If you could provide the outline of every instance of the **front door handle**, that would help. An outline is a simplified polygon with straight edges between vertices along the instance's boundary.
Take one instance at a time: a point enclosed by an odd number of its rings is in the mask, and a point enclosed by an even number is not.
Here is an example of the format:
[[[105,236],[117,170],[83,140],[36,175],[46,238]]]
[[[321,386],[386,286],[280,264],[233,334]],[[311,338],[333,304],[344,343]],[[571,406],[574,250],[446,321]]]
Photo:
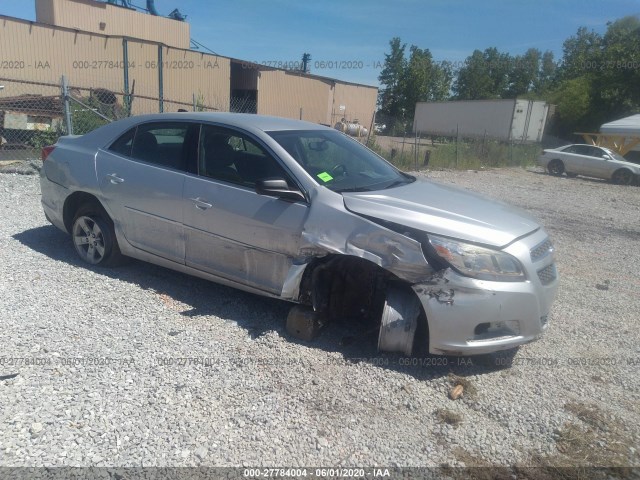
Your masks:
[[[212,204],[207,202],[206,199],[203,199],[199,197],[197,198],[193,198],[189,199],[192,200],[197,208],[201,210],[206,210],[212,207],[213,206]]]
[[[114,173],[112,174],[108,174],[107,176],[112,184],[119,184],[124,182],[124,179],[117,176],[118,175]]]

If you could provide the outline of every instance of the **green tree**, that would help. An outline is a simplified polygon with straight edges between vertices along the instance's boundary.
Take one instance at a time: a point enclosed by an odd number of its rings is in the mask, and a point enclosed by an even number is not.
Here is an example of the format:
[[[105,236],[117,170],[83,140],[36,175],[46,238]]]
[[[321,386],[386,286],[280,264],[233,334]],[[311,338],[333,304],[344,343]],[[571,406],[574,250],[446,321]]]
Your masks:
[[[405,59],[406,44],[401,43],[400,38],[396,37],[390,41],[391,52],[385,55],[385,62],[379,78],[381,85],[378,102],[379,104],[378,119],[388,125],[391,134],[402,134],[411,129],[415,107],[417,102],[445,100],[450,96],[451,85],[453,77],[453,71],[449,62],[435,62],[429,49],[422,49],[414,45],[409,48],[409,59]]]
[[[513,58],[507,53],[501,53],[494,47],[485,49],[484,53],[476,49],[465,61],[464,66],[459,69],[453,88],[455,94],[458,99],[471,100],[502,98],[508,94],[509,80],[509,73],[513,64]]]
[[[556,91],[550,97],[551,102],[556,105],[557,117],[555,120],[557,126],[555,133],[562,136],[566,136],[578,131],[588,131],[590,127],[587,120],[592,107],[591,100],[592,86],[590,77],[585,76],[564,81]]]
[[[548,91],[552,88],[556,76],[557,64],[554,59],[554,55],[552,51],[545,51],[542,56],[539,71],[533,87],[535,93],[542,94]]]
[[[434,67],[433,62],[432,55],[428,49],[421,49],[413,45],[410,48],[410,55],[404,76],[403,86],[404,96],[404,108],[406,112],[411,112],[417,102],[429,100],[430,94],[430,81]]]
[[[566,80],[581,77],[586,73],[590,73],[597,70],[600,58],[602,38],[599,34],[593,31],[589,31],[584,27],[580,27],[575,35],[566,40],[563,45],[563,56],[562,63],[558,72],[561,80]]]
[[[609,24],[606,33],[602,35],[582,27],[578,29],[576,34],[565,41],[563,47],[563,59],[557,70],[554,87],[550,91],[549,97],[557,106],[557,116],[554,127],[556,135],[564,135],[579,131],[598,131],[601,124],[635,113],[640,109],[640,69],[638,65],[640,57],[640,19],[636,16],[628,16]]]
[[[403,95],[405,103],[404,109],[407,113],[407,117],[412,117],[417,102],[438,101],[448,98],[452,79],[452,71],[449,63],[440,63],[434,62],[431,52],[427,49],[421,49],[413,45],[410,48],[410,57],[404,74],[403,87]]]
[[[610,24],[602,40],[601,49],[599,56],[601,65],[598,74],[594,75],[594,102],[598,108],[612,117],[622,116],[637,112],[640,108],[640,17],[625,17]]]
[[[431,88],[431,100],[436,101],[440,101],[447,100],[450,96],[453,78],[454,76],[452,64],[448,61],[443,61],[436,65],[432,73]]]
[[[404,94],[404,81],[406,65],[405,52],[406,44],[402,44],[400,38],[394,37],[390,42],[391,52],[385,55],[385,60],[384,65],[378,78],[382,87],[380,90],[378,98],[380,117],[384,118],[391,130],[395,132],[399,128],[403,130],[405,114],[404,107],[405,103]]]
[[[514,98],[529,93],[533,88],[539,77],[540,67],[542,55],[539,50],[533,48],[526,51],[524,55],[519,55],[514,58],[508,73],[509,85],[506,94],[509,98]]]

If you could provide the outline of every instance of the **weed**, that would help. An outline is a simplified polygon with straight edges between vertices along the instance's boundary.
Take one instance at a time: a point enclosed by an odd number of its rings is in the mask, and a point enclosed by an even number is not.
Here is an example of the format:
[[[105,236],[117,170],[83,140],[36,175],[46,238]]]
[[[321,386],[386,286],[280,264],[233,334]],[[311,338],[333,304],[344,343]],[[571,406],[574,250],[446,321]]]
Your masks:
[[[455,426],[459,425],[463,420],[463,416],[460,414],[447,409],[438,409],[435,413],[436,417],[440,422]]]
[[[534,164],[537,157],[541,151],[541,146],[534,144],[508,144],[495,141],[468,140],[457,142],[442,143],[428,146],[423,144],[418,145],[416,155],[416,147],[409,138],[404,148],[390,150],[386,150],[378,145],[374,140],[369,142],[369,147],[388,160],[400,169],[413,171],[427,168],[426,161],[427,152],[429,152],[428,169],[447,169],[478,170],[486,168],[513,166],[528,166]]]

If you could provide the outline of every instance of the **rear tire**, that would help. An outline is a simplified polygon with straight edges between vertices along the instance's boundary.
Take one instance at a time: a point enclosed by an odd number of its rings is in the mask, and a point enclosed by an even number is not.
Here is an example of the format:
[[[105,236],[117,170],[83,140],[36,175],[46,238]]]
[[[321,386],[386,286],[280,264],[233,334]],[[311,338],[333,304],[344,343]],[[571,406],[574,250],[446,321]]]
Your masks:
[[[631,185],[634,180],[634,175],[629,169],[621,168],[623,169],[616,170],[613,174],[611,179],[613,183],[620,185]]]
[[[565,168],[564,165],[562,161],[558,159],[553,159],[555,160],[551,160],[547,166],[547,171],[548,169],[549,174],[556,176],[560,176],[565,172]]]
[[[86,263],[101,267],[112,267],[121,264],[124,259],[120,251],[115,234],[113,223],[102,207],[91,205],[84,205],[78,209],[72,223],[71,233],[74,246],[79,257]]]

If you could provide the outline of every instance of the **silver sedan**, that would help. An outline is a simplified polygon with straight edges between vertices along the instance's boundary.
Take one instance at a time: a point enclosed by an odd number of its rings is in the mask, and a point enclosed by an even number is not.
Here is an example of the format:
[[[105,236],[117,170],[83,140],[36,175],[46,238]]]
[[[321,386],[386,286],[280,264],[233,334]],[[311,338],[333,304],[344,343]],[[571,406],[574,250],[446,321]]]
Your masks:
[[[411,353],[418,344],[434,354],[480,354],[512,348],[539,338],[548,327],[548,317],[558,284],[553,245],[544,230],[530,215],[487,198],[403,173],[360,143],[333,129],[305,122],[247,114],[180,113],[134,117],[115,122],[80,137],[61,137],[56,145],[44,148],[41,180],[43,209],[50,222],[71,235],[76,252],[85,262],[98,266],[113,266],[128,256],[248,291],[299,304],[290,315],[293,330],[311,328],[333,318],[376,323],[379,350]]]
[[[575,144],[553,149],[545,149],[538,159],[538,164],[546,168],[550,174],[559,176],[565,173],[570,177],[581,175],[609,180],[618,184],[628,185],[634,183],[640,175],[640,165],[629,162],[619,154],[607,148],[583,144]]]

